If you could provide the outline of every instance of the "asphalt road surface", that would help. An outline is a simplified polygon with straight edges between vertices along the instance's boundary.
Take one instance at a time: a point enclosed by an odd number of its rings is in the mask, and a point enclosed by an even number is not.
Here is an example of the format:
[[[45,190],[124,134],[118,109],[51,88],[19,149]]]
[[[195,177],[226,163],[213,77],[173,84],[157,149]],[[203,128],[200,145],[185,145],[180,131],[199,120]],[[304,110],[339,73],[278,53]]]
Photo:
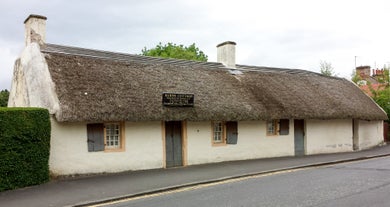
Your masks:
[[[299,170],[290,172],[286,172],[229,181],[221,183],[209,185],[204,185],[193,188],[170,192],[108,204],[102,206],[111,207],[135,207],[139,206],[146,207],[193,207],[208,206],[212,207],[241,206],[303,206],[328,207],[343,206],[351,206],[355,207],[364,206],[376,207],[374,206],[386,207],[390,206],[390,157],[385,157],[357,162],[341,164],[331,166]]]

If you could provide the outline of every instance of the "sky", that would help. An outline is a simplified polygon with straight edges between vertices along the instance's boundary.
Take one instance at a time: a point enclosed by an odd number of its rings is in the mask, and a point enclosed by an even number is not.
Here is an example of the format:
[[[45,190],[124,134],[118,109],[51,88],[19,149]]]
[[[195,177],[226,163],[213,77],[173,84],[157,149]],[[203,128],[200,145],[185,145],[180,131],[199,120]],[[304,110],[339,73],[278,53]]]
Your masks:
[[[242,0],[238,1],[224,0],[109,0],[1,0],[0,5],[0,90],[6,89],[10,90],[14,63],[24,49],[24,21],[31,13],[46,16],[46,42],[56,44],[134,54],[140,54],[143,47],[152,48],[160,42],[164,44],[170,42],[187,46],[193,43],[206,54],[211,62],[216,62],[216,45],[225,41],[236,41],[236,64],[301,69],[320,72],[320,61],[325,61],[331,64],[337,76],[349,79],[356,65],[368,65],[374,68],[381,68],[385,65],[390,65],[390,0],[384,0]]]

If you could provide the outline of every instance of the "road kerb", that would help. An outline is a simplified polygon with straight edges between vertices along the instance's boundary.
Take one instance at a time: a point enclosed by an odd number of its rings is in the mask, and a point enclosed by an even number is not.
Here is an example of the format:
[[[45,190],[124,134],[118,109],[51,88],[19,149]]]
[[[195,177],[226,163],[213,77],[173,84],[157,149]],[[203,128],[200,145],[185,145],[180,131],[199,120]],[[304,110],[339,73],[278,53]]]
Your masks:
[[[300,169],[305,168],[309,168],[325,166],[357,161],[365,160],[384,157],[390,156],[387,152],[386,154],[358,157],[357,158],[343,159],[331,161],[315,163],[308,164],[276,169],[258,172],[253,172],[237,175],[221,177],[221,178],[212,179],[196,182],[186,183],[178,185],[155,189],[141,192],[137,193],[119,196],[92,201],[88,201],[73,205],[70,205],[70,207],[86,207],[100,205],[113,202],[145,196],[162,193],[164,192],[193,187],[198,185],[202,185],[221,182],[234,179],[257,176],[279,172],[284,171]]]

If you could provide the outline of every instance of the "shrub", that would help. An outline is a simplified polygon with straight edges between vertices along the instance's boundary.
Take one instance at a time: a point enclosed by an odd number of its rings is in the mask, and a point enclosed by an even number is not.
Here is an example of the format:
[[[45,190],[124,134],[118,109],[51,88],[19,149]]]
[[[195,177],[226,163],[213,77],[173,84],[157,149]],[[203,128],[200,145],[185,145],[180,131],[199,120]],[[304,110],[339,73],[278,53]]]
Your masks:
[[[46,109],[36,108],[0,108],[0,191],[18,188],[43,183],[49,180],[49,168],[48,164],[50,147],[50,122],[49,113]]]

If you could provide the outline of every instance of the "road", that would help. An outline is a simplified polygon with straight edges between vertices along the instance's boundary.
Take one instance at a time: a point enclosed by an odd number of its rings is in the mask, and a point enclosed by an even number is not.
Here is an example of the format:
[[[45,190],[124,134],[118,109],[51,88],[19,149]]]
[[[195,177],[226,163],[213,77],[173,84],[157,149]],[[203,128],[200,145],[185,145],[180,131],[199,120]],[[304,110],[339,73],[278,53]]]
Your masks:
[[[337,165],[286,172],[229,181],[211,185],[205,185],[194,188],[165,193],[104,205],[106,207],[129,207],[146,206],[173,207],[178,206],[183,207],[188,207],[211,206],[215,207],[224,206],[294,206],[314,206],[318,207],[333,206],[368,206],[372,207],[377,206],[384,207],[390,206],[390,157],[386,157],[356,162],[340,164]]]

